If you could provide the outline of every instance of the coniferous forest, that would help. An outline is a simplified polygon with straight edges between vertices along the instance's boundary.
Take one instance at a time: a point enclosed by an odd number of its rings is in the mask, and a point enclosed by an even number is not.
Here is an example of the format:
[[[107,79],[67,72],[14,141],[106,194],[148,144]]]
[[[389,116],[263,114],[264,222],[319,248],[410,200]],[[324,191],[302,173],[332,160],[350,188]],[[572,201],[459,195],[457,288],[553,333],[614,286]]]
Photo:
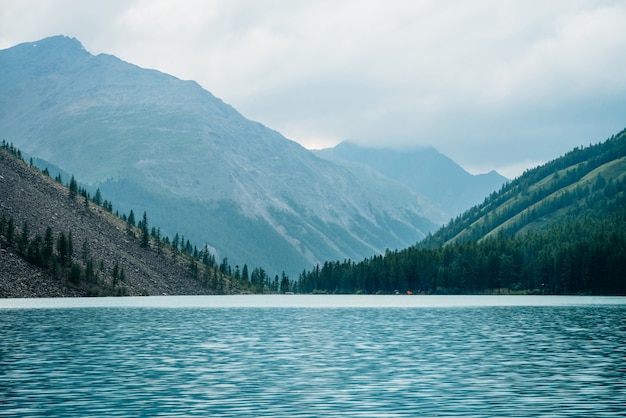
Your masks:
[[[273,277],[260,267],[248,271],[248,265],[230,267],[227,257],[219,264],[206,248],[199,249],[177,233],[170,239],[153,226],[150,230],[146,211],[138,222],[132,209],[128,215],[115,213],[124,222],[128,239],[136,240],[140,247],[155,252],[160,259],[167,258],[178,264],[187,264],[186,275],[214,293],[244,292],[249,293],[350,293],[381,294],[404,293],[435,294],[490,294],[507,293],[530,294],[579,294],[626,295],[626,130],[601,143],[578,148],[555,160],[528,171],[489,196],[480,204],[460,215],[416,245],[400,250],[395,250],[360,261],[328,261],[302,272],[294,282],[284,273]],[[127,294],[126,277],[123,265],[115,260],[97,260],[90,256],[89,242],[76,243],[71,231],[54,231],[48,227],[43,234],[32,234],[27,221],[18,226],[13,218],[2,213],[0,217],[0,237],[5,246],[12,248],[28,262],[48,270],[71,285],[90,289],[87,295]],[[112,214],[113,206],[96,190],[92,196],[72,177],[67,186],[69,200],[82,203],[86,212],[94,205]],[[21,151],[3,141],[2,149],[23,162]],[[60,173],[55,180],[62,184]]]
[[[327,262],[301,274],[298,283],[300,292],[343,293],[427,293],[431,294],[476,293],[589,294],[626,295],[626,130],[602,143],[575,149],[561,158],[529,171],[491,195],[480,205],[474,207],[416,245],[400,251],[388,251],[357,263],[351,260]]]

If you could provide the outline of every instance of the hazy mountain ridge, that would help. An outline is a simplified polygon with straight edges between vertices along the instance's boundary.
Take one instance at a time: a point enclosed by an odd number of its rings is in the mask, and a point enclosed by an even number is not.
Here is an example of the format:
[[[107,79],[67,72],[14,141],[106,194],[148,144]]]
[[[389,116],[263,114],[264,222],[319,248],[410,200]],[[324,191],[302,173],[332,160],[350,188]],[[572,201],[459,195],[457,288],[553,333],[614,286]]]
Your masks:
[[[432,147],[415,147],[404,149],[398,149],[360,146],[349,141],[345,141],[334,147],[316,151],[316,155],[336,162],[351,163],[352,171],[358,176],[363,170],[358,167],[364,165],[372,168],[388,178],[406,186],[439,206],[443,216],[441,224],[483,200],[485,196],[498,189],[508,180],[494,171],[485,174],[473,175],[466,171],[448,157],[442,154]]]
[[[284,269],[292,272],[329,258],[360,258],[375,253],[412,244],[437,227],[420,206],[426,199],[416,194],[406,195],[400,202],[388,200],[382,191],[362,182],[345,168],[319,158],[292,141],[258,123],[250,121],[192,81],[183,81],[157,71],[142,69],[105,54],[92,56],[74,39],[54,37],[0,51],[3,72],[0,76],[0,107],[8,110],[0,115],[0,134],[25,152],[51,162],[94,188],[98,187],[124,212],[146,210],[168,235],[179,232],[200,245],[206,243],[217,250],[217,257],[228,256],[233,262],[267,266],[272,272]]]

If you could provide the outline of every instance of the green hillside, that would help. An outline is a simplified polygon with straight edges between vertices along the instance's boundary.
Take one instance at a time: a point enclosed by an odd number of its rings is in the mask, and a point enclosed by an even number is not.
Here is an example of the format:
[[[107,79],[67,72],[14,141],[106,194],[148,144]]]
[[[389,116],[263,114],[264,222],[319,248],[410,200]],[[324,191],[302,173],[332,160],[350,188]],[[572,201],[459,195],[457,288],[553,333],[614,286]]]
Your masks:
[[[413,247],[376,256],[358,263],[348,260],[341,262],[328,262],[300,276],[300,291],[385,293],[410,291],[428,293],[510,293],[595,294],[626,294],[626,130],[601,143],[575,149],[560,158],[528,171],[486,198],[483,203],[472,208]]]
[[[508,235],[544,229],[559,221],[586,216],[602,215],[617,197],[618,185],[623,184],[626,173],[626,131],[623,131],[604,142],[582,148],[576,148],[562,157],[526,172],[521,176],[490,195],[482,204],[476,206],[459,216],[426,240],[425,244],[431,247],[460,241],[477,240],[503,233]]]

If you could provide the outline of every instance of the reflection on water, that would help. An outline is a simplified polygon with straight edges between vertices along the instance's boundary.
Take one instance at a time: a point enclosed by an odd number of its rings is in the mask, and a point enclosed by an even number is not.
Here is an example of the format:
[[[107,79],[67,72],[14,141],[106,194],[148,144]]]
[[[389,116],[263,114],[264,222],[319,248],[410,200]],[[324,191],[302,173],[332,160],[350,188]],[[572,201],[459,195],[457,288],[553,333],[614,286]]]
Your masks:
[[[329,307],[247,307],[227,308],[99,307],[19,309],[0,309],[0,416],[270,416],[274,417],[361,416],[614,416],[626,413],[626,304],[570,306],[496,306],[399,308]]]

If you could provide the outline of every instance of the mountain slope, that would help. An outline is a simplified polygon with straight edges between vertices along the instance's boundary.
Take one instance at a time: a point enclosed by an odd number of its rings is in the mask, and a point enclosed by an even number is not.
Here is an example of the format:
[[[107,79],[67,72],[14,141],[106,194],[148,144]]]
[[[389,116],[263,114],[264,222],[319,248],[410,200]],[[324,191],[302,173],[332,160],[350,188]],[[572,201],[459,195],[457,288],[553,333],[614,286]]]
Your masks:
[[[192,277],[188,263],[182,256],[174,260],[166,247],[160,253],[153,239],[150,248],[142,248],[139,239],[127,233],[127,225],[120,219],[93,204],[86,206],[81,197],[70,198],[67,188],[27,165],[4,149],[0,149],[0,259],[0,297],[67,296],[79,296],[103,294],[155,295],[172,294],[213,294],[215,290]],[[38,237],[45,237],[48,227],[53,232],[55,254],[59,251],[58,242],[61,234],[69,238],[71,233],[74,250],[73,262],[80,266],[84,273],[88,261],[92,262],[97,278],[68,281],[63,274],[64,267],[52,262],[27,263],[24,258],[38,258],[37,251],[42,245],[34,246]],[[25,224],[27,226],[29,243],[27,248],[19,249]],[[124,271],[125,280],[120,280],[116,286],[113,281],[116,272]],[[9,232],[8,221],[14,225],[15,232]],[[36,266],[46,264],[44,268]]]
[[[485,196],[498,189],[508,180],[494,171],[486,174],[474,175],[470,174],[452,160],[431,147],[416,147],[409,149],[400,150],[385,148],[364,147],[345,141],[332,148],[316,151],[318,156],[334,161],[354,163],[371,167],[390,179],[397,181],[439,205],[445,217],[444,222],[483,200]],[[357,167],[352,166],[355,173]]]
[[[505,185],[497,192],[492,193],[483,203],[472,208],[432,235],[426,242],[432,245],[439,245],[458,241],[477,240],[500,234],[516,234],[549,227],[557,221],[570,217],[576,217],[589,212],[602,211],[604,207],[610,207],[612,198],[621,192],[620,185],[626,180],[626,131],[622,131],[604,142],[587,147],[577,148],[557,159],[525,172],[522,176]]]
[[[183,81],[157,71],[141,69],[109,55],[91,56],[76,39],[53,37],[0,51],[3,70],[0,75],[0,134],[24,151],[57,165],[94,189],[98,187],[126,213],[132,208],[138,213],[144,211],[171,236],[178,232],[199,245],[208,244],[219,258],[228,256],[233,264],[263,265],[273,273],[283,270],[293,273],[327,258],[358,258],[414,243],[436,227],[427,217],[429,202],[418,194],[402,194],[401,201],[393,201],[340,166],[318,158],[297,144],[258,123],[250,121],[192,81]]]
[[[419,244],[399,251],[388,251],[384,255],[372,257],[359,263],[343,262],[327,262],[322,266],[300,276],[297,288],[301,291],[349,293],[355,292],[382,293],[402,292],[474,294],[479,293],[509,293],[626,295],[626,130],[603,143],[584,148],[578,148],[558,159],[528,171],[487,198],[484,203],[469,210]]]

